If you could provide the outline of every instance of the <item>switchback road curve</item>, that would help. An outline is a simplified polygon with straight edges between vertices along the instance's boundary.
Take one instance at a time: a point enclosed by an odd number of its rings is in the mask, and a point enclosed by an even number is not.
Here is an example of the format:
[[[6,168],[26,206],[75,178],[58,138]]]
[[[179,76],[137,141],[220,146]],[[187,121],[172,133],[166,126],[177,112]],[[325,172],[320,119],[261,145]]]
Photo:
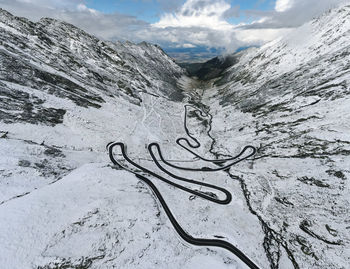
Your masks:
[[[132,161],[127,154],[126,145],[120,142],[114,142],[107,145],[109,156],[113,164],[129,171],[134,174],[138,178],[149,186],[159,201],[173,226],[182,239],[191,244],[199,246],[216,247],[223,248],[231,252],[247,265],[249,268],[258,269],[259,267],[241,251],[236,247],[226,241],[217,239],[211,239],[195,238],[184,231],[172,213],[159,190],[144,174],[154,177],[172,186],[202,198],[218,204],[226,205],[230,203],[232,199],[231,193],[225,189],[214,185],[178,176],[172,173],[162,166],[156,157],[154,150],[155,148],[162,163],[174,168],[189,171],[208,172],[212,172],[229,169],[232,166],[247,159],[256,153],[256,149],[252,146],[247,146],[237,155],[226,159],[216,160],[209,160],[197,154],[191,150],[201,147],[200,142],[194,137],[190,133],[187,126],[187,110],[190,105],[186,105],[185,110],[184,127],[187,134],[194,143],[192,143],[186,138],[181,138],[177,139],[176,143],[197,157],[205,161],[213,163],[220,166],[215,168],[192,168],[176,166],[165,160],[162,154],[159,143],[152,143],[148,146],[148,150],[154,162],[159,169],[171,177],[177,180],[205,187],[223,193],[226,198],[220,199],[215,196],[196,190],[188,188],[169,180],[162,176]],[[120,162],[115,159],[113,150],[118,146],[124,159],[131,165],[142,172],[142,174],[139,172],[124,166]],[[190,106],[200,112],[202,116],[209,116],[206,113],[192,106]],[[184,146],[180,141],[185,141],[188,147]],[[244,156],[247,151],[251,151],[248,155]],[[230,161],[226,166],[221,164]]]

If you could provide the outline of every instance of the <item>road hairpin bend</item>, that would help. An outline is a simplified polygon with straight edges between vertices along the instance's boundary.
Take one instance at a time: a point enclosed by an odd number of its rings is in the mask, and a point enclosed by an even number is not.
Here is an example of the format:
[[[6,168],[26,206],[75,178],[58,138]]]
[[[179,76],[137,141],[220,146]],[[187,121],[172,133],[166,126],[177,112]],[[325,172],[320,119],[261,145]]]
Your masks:
[[[192,143],[186,138],[180,138],[176,140],[177,144],[198,158],[202,160],[216,164],[216,168],[192,168],[176,166],[164,159],[159,143],[152,143],[148,146],[148,150],[154,162],[159,169],[171,177],[177,180],[209,188],[223,193],[225,198],[221,199],[201,191],[188,188],[169,180],[162,176],[136,163],[128,157],[125,143],[115,142],[107,144],[109,156],[113,164],[119,167],[129,171],[134,174],[138,178],[149,186],[159,201],[174,228],[183,240],[191,244],[199,246],[214,247],[224,248],[234,254],[250,268],[258,269],[259,267],[242,252],[236,247],[226,241],[217,239],[210,239],[194,238],[185,231],[183,229],[175,218],[157,187],[143,174],[146,174],[184,191],[218,204],[225,205],[229,204],[232,199],[231,193],[225,189],[214,185],[178,176],[167,170],[157,159],[154,151],[155,149],[161,161],[166,165],[174,168],[188,171],[209,172],[214,172],[223,170],[227,170],[232,166],[249,158],[257,152],[254,146],[247,146],[237,155],[226,159],[214,160],[207,159],[195,153],[192,149],[196,149],[201,146],[200,142],[194,137],[190,133],[187,126],[187,119],[188,107],[191,107],[198,111],[202,117],[210,115],[190,105],[185,105],[184,127],[186,132]],[[135,170],[128,168],[115,159],[113,152],[114,147],[118,146],[124,159],[132,166],[136,168]],[[250,152],[249,154],[245,155],[246,152]],[[187,146],[181,143],[185,142]],[[223,164],[228,162],[228,164]]]

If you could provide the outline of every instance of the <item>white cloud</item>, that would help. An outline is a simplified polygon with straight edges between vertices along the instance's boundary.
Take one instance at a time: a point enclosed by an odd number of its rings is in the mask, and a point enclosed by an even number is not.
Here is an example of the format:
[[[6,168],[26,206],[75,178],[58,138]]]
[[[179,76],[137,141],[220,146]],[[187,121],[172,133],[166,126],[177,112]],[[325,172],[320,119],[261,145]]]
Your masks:
[[[192,44],[188,43],[186,43],[181,46],[184,48],[195,48],[196,46]]]
[[[78,4],[77,6],[77,10],[83,12],[89,12],[93,14],[98,14],[98,12],[96,10],[88,8],[85,4]]]
[[[236,38],[242,42],[243,44],[250,45],[262,45],[268,42],[278,38],[287,33],[292,29],[289,28],[283,28],[279,29],[244,29],[237,31],[236,32]]]
[[[160,21],[151,25],[150,32],[154,35],[158,34],[160,39],[164,42],[167,40],[179,44],[184,47],[184,44],[190,44],[198,46],[204,46],[220,48],[225,48],[229,51],[234,51],[241,45],[235,36],[235,25],[230,24],[227,20],[228,17],[237,16],[238,9],[236,7],[232,7],[227,1],[221,0],[187,0],[176,12],[163,14],[161,17]]]
[[[222,0],[187,0],[178,12],[174,13],[167,13],[162,16],[159,22],[152,25],[155,27],[163,28],[172,27],[201,27],[210,29],[221,30],[233,27],[226,21],[223,18],[226,12],[228,12],[231,8],[230,4]]]
[[[162,16],[159,22],[152,25],[150,32],[157,34],[162,33],[161,35],[164,39],[175,43],[186,44],[188,43],[203,46],[221,48],[225,48],[227,52],[232,52],[243,46],[260,45],[279,37],[289,31],[286,27],[270,28],[249,29],[250,24],[246,24],[236,25],[232,24],[227,21],[227,14],[237,15],[237,10],[224,0],[187,0],[183,6],[174,13],[167,13]],[[287,8],[291,7],[294,0],[278,0],[278,8]],[[262,24],[271,18],[266,14],[262,14],[251,24]]]
[[[275,10],[278,12],[283,12],[289,9],[293,6],[293,2],[295,1],[291,0],[277,0],[275,6]]]

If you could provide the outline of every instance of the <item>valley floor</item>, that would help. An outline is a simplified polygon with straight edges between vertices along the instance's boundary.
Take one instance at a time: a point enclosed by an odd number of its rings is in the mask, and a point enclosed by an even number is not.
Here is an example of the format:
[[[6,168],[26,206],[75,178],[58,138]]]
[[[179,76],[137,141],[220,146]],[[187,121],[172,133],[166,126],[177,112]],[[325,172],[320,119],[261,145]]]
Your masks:
[[[180,239],[149,189],[130,173],[115,169],[111,166],[104,148],[106,144],[114,139],[128,143],[130,155],[144,166],[163,174],[152,162],[144,146],[149,141],[159,141],[169,160],[174,164],[201,167],[208,164],[194,159],[192,155],[179,148],[175,143],[177,137],[186,135],[183,127],[184,103],[180,103],[172,110],[177,112],[165,119],[160,98],[145,95],[143,104],[139,113],[135,113],[135,125],[128,127],[131,122],[122,122],[120,118],[112,121],[113,115],[121,115],[131,108],[138,108],[125,102],[125,106],[118,105],[117,111],[103,109],[99,115],[94,114],[84,115],[84,122],[91,122],[90,128],[65,118],[65,124],[75,123],[69,129],[75,134],[70,141],[59,139],[60,128],[41,128],[31,129],[33,125],[1,125],[3,137],[0,141],[0,147],[5,154],[0,160],[5,169],[1,170],[2,198],[0,209],[1,216],[0,225],[2,231],[0,259],[5,268],[54,268],[65,266],[71,268],[111,268],[115,266],[126,268],[167,268],[192,268],[200,265],[204,268],[244,268],[244,264],[227,251],[214,248],[193,247]],[[225,172],[207,173],[175,172],[179,175],[192,178],[229,189],[233,196],[232,204],[225,206],[220,206],[175,189],[168,185],[152,179],[162,193],[183,228],[193,236],[207,238],[222,238],[237,246],[247,255],[261,264],[268,264],[262,245],[263,235],[258,219],[250,213],[240,188],[240,181],[231,179]],[[200,140],[203,146],[198,152],[207,156],[212,140],[207,134],[209,126],[202,124],[209,119],[192,118],[188,122],[190,129]],[[111,116],[111,128],[101,131],[102,137],[85,135],[90,131],[96,131],[99,127],[94,117]],[[191,89],[189,98],[196,98],[196,94]],[[173,128],[174,132],[169,132],[169,128]]]

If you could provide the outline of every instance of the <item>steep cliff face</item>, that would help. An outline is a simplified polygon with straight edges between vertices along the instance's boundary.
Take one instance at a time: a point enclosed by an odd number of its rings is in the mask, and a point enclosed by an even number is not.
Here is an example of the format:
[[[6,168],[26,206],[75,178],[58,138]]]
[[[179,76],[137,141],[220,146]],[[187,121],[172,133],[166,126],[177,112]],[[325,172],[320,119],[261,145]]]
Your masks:
[[[43,19],[36,23],[13,16],[4,10],[0,11],[0,167],[0,231],[0,264],[8,268],[245,268],[236,257],[221,249],[194,248],[180,240],[149,189],[130,173],[110,166],[105,147],[108,142],[119,141],[128,143],[128,153],[134,161],[164,176],[151,160],[145,146],[154,141],[160,142],[166,159],[178,166],[208,167],[208,163],[200,161],[174,144],[177,138],[186,136],[185,128],[202,143],[196,151],[210,159],[237,154],[247,143],[258,147],[258,153],[254,158],[234,166],[228,171],[209,173],[173,170],[176,174],[223,187],[232,193],[233,200],[228,206],[217,205],[152,179],[160,190],[183,228],[196,237],[224,239],[236,246],[262,268],[346,268],[350,261],[349,216],[350,140],[350,44],[350,6],[342,5],[294,31],[288,36],[259,48],[252,48],[231,57],[230,63],[215,67],[215,59],[207,65],[208,69],[217,68],[205,79],[210,79],[217,74],[218,78],[203,82],[188,78],[183,70],[157,46],[149,44],[115,43],[100,40],[69,24],[50,19]],[[200,191],[220,198],[221,193],[211,193],[201,186]],[[192,107],[184,115],[184,105],[191,103]]]

